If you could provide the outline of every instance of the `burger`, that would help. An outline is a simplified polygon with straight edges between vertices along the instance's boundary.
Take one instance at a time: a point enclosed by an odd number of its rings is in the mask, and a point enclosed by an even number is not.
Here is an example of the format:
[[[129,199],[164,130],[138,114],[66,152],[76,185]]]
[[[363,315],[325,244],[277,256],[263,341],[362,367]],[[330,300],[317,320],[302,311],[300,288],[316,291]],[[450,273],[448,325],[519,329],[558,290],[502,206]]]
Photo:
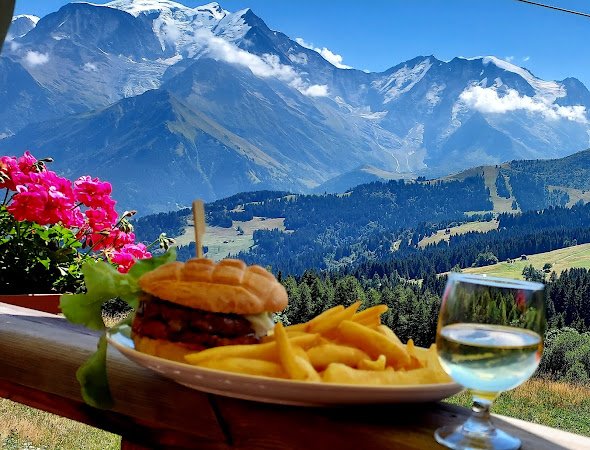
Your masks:
[[[256,265],[247,266],[242,260],[226,259],[218,263],[210,259],[196,258],[185,263],[171,262],[161,266],[139,278],[138,282],[142,291],[132,326],[132,336],[136,350],[164,358],[183,362],[186,354],[218,346],[240,344],[254,344],[274,326],[271,313],[282,310],[287,306],[288,298],[284,287],[263,267]]]

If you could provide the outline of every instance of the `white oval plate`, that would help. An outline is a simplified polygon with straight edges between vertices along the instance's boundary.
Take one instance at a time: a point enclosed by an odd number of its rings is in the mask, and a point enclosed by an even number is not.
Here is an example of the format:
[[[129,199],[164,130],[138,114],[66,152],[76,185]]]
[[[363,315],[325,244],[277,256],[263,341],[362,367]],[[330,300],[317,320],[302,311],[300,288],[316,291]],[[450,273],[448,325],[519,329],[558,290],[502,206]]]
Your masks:
[[[321,407],[330,406],[364,404],[415,403],[438,401],[460,392],[464,388],[456,383],[447,383],[420,385],[388,386],[353,385],[296,381],[233,373],[204,368],[168,360],[136,351],[130,335],[130,327],[125,325],[107,332],[107,340],[125,356],[134,362],[190,388],[209,393],[247,400],[278,404]]]

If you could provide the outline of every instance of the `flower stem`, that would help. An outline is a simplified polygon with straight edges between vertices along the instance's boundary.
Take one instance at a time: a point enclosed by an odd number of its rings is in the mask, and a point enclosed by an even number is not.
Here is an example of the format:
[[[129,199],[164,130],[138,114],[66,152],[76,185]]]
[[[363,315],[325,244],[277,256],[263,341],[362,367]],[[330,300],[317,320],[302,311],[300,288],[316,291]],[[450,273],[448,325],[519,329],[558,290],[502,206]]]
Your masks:
[[[21,239],[20,226],[20,222],[14,220],[14,225],[17,237],[17,239]]]
[[[146,250],[152,247],[161,241],[159,240],[161,239],[156,239],[155,241],[150,244],[146,246]]]

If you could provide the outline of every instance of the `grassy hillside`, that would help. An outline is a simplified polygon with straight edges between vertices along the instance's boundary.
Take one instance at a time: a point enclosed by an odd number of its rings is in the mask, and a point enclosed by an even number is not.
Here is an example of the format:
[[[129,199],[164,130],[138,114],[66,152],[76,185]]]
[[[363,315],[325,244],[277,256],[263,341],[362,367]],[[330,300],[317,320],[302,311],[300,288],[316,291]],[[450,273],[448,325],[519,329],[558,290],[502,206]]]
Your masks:
[[[211,258],[218,261],[226,257],[230,254],[234,255],[242,251],[248,251],[254,244],[253,233],[257,230],[268,230],[277,229],[281,231],[285,231],[284,218],[271,218],[267,219],[259,217],[255,217],[251,220],[247,221],[232,221],[232,227],[228,228],[224,228],[215,226],[207,226],[206,231],[203,237],[203,245],[208,247],[207,257]],[[177,237],[175,245],[178,246],[188,245],[195,240],[193,219],[187,219],[188,225],[185,227],[182,235]],[[242,229],[243,234],[238,231],[238,227]]]
[[[475,167],[456,174],[452,174],[442,178],[443,181],[460,180],[476,175],[483,175],[486,186],[490,191],[490,199],[493,203],[493,212],[498,213],[519,211],[523,204],[527,205],[536,204],[536,207],[527,209],[539,209],[554,204],[561,204],[554,193],[567,193],[569,199],[566,204],[570,207],[580,200],[586,203],[590,200],[590,148],[564,158],[547,160],[516,160],[497,165]],[[499,174],[503,175],[506,179],[510,197],[506,198],[498,195],[495,182]],[[530,191],[522,191],[523,176],[530,187]],[[516,210],[511,209],[514,200],[518,203]],[[520,183],[516,183],[516,178],[520,178]]]
[[[485,233],[491,230],[499,228],[497,220],[490,220],[492,221],[484,222],[477,221],[475,222],[471,222],[448,228],[449,232],[447,233],[446,229],[439,230],[434,234],[419,241],[418,245],[423,248],[430,244],[436,244],[442,240],[449,241],[450,236],[465,234],[471,232],[478,232]]]
[[[502,393],[498,399],[493,403],[491,409],[492,413],[508,416],[560,429],[581,435],[590,436],[590,391],[587,387],[540,379],[531,379],[513,390]],[[471,395],[466,391],[445,400],[448,402],[466,407],[471,407],[472,403]]]
[[[490,199],[493,204],[493,208],[491,212],[497,213],[510,212],[517,212],[512,209],[512,203],[515,198],[512,195],[509,199],[498,196],[495,184],[496,177],[498,176],[500,166],[480,166],[455,174],[453,174],[440,179],[444,181],[458,180],[460,181],[468,177],[483,174],[485,185],[490,191]],[[486,213],[491,211],[482,211]],[[507,165],[510,163],[506,163],[503,165]]]
[[[503,262],[492,265],[474,268],[469,268],[463,269],[464,273],[480,274],[517,279],[522,279],[522,272],[525,266],[532,265],[536,269],[542,269],[547,262],[552,264],[551,271],[555,271],[558,275],[564,270],[574,268],[583,268],[590,269],[590,244],[582,244],[548,252],[531,255],[526,255],[526,260],[519,259],[511,263]]]
[[[0,449],[75,449],[102,450],[120,449],[121,437],[117,435],[71,420],[4,399],[0,398]]]
[[[586,203],[590,202],[590,190],[580,189],[573,188],[560,186],[550,185],[550,189],[559,189],[564,191],[568,193],[570,200],[567,205],[569,208],[575,204],[580,200]]]

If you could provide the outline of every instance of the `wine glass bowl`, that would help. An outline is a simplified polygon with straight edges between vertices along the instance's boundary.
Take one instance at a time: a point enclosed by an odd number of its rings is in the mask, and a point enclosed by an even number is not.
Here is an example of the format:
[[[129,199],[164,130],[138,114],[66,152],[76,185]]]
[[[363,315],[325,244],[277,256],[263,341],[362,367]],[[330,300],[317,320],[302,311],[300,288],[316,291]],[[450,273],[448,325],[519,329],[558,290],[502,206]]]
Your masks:
[[[436,341],[438,354],[441,365],[454,380],[471,391],[474,399],[474,413],[468,421],[459,426],[449,426],[438,429],[434,435],[438,442],[451,448],[468,448],[507,449],[520,447],[519,440],[495,428],[490,419],[489,408],[492,402],[501,392],[515,388],[529,378],[535,371],[540,361],[546,324],[544,284],[491,277],[453,273],[449,275],[442,301],[438,324]]]

